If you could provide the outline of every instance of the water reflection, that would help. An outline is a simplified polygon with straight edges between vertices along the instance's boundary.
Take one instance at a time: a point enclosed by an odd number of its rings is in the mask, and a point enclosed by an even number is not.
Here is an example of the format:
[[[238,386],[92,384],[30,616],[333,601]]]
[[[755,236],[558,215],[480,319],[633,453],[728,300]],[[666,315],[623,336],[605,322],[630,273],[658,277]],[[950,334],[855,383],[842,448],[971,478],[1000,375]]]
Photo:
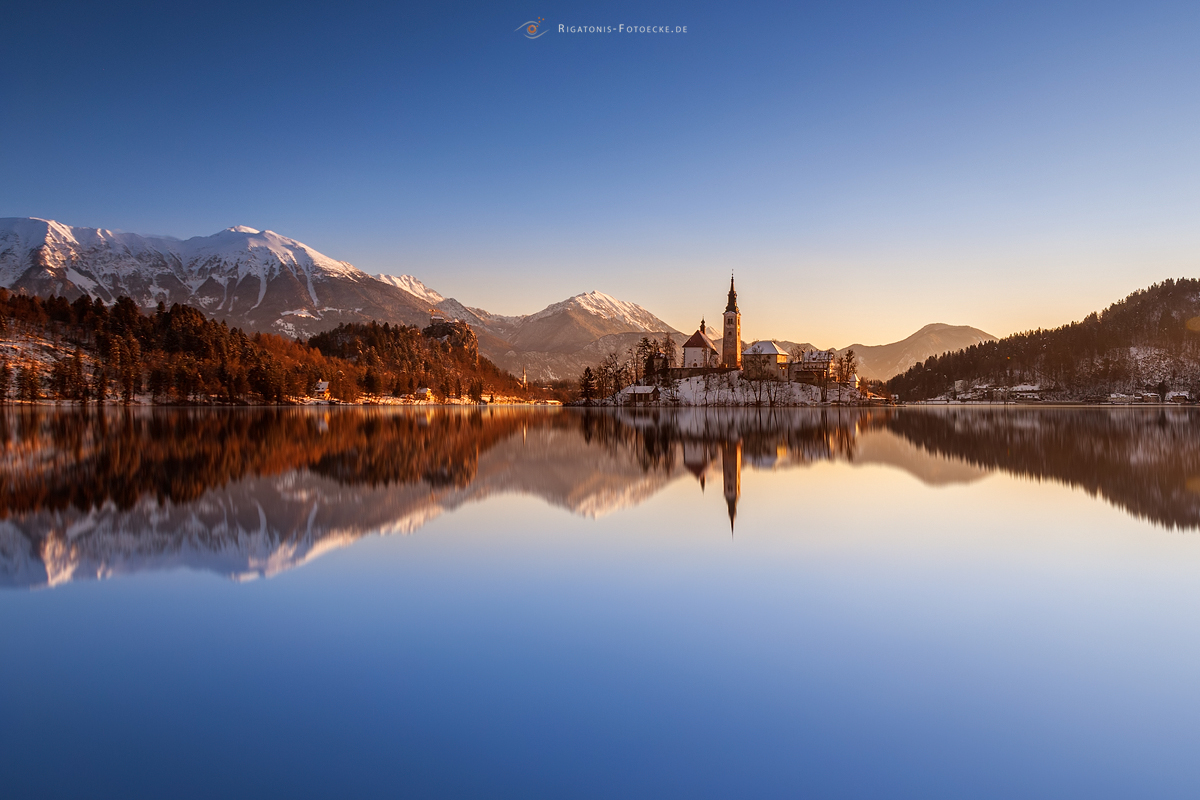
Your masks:
[[[21,409],[0,412],[0,586],[51,586],[66,581],[180,566],[209,570],[241,579],[276,574],[371,533],[406,533],[467,502],[507,492],[529,495],[591,518],[641,503],[673,481],[690,475],[702,492],[719,477],[731,528],[735,530],[743,469],[782,469],[826,461],[897,466],[931,486],[977,481],[996,471],[1078,487],[1156,525],[1190,529],[1200,526],[1200,448],[1196,412],[1184,409],[913,409],[841,410],[692,409],[646,412],[525,411],[513,409],[402,411],[357,409],[155,410],[93,410],[86,412]]]

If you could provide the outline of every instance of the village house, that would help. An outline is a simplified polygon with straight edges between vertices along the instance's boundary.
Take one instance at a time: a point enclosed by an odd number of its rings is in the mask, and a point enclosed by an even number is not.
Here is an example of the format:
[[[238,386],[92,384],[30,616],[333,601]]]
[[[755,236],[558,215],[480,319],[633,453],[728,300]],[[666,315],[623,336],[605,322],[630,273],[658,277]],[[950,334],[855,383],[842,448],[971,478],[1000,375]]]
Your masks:
[[[788,366],[789,378],[794,381],[817,384],[827,381],[830,376],[831,367],[835,357],[835,350],[808,350],[803,353],[800,359],[791,361]]]
[[[656,402],[660,399],[660,391],[658,386],[642,386],[634,385],[627,389],[626,401],[628,405],[645,405]]]
[[[772,378],[787,379],[789,356],[775,341],[764,340],[753,343],[743,351],[742,356],[743,369],[748,378]]]

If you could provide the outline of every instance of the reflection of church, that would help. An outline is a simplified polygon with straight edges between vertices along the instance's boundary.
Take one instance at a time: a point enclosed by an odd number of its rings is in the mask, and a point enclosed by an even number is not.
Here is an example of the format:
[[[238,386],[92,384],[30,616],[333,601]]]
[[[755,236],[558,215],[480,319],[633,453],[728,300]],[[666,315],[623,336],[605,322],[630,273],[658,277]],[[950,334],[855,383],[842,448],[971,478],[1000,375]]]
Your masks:
[[[697,479],[703,492],[710,466],[719,452],[722,464],[723,494],[726,501],[732,532],[736,514],[736,509],[740,494],[740,489],[743,447],[741,439],[731,440],[727,439],[720,443],[708,441],[694,440],[685,441],[682,448],[684,465]]]
[[[736,507],[740,494],[741,471],[742,461],[742,441],[739,439],[735,441],[725,441],[722,446],[723,492],[727,504],[732,534],[736,511]]]

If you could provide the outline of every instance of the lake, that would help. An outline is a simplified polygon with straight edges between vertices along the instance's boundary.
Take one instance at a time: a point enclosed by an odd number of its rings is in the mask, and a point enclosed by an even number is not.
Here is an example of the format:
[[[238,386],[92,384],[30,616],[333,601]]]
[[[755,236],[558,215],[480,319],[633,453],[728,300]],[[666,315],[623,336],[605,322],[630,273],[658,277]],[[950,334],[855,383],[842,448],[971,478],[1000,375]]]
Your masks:
[[[1200,415],[1188,408],[688,409],[669,411],[328,409],[0,409],[0,764],[6,797],[715,797],[1197,797],[1200,780]]]

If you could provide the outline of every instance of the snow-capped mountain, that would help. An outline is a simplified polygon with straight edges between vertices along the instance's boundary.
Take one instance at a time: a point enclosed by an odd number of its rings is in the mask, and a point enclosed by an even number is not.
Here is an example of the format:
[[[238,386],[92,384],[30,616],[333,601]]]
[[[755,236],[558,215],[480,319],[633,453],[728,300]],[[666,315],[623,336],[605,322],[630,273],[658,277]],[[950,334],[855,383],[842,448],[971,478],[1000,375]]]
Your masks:
[[[639,305],[617,299],[598,291],[592,291],[571,297],[524,318],[525,323],[535,322],[566,312],[577,310],[602,318],[632,331],[653,332],[671,329],[661,320]]]
[[[493,314],[481,308],[467,306],[432,289],[412,275],[393,276],[380,274],[378,279],[423,299],[449,319],[464,321],[476,329],[481,353],[503,368],[517,374],[524,370],[534,380],[549,380],[576,376],[585,366],[597,364],[610,351],[624,352],[644,336],[659,339],[669,333],[679,339],[678,332],[642,306],[596,291],[579,294],[529,315],[508,316]]]
[[[176,303],[191,304],[232,325],[293,335],[307,335],[345,322],[378,319],[424,325],[428,318],[428,303],[401,288],[379,281],[346,262],[337,261],[297,241],[270,231],[236,225],[214,235],[183,240],[64,225],[55,221],[32,218],[4,218],[0,220],[0,286],[41,295],[57,294],[72,298],[85,294],[109,302],[124,294],[143,307]]]
[[[419,298],[423,299],[433,305],[437,305],[447,299],[439,293],[429,288],[415,276],[407,275],[396,276],[384,274],[374,276],[379,280],[390,285],[400,288]]]
[[[674,332],[673,328],[640,306],[613,298],[603,293],[592,291],[549,306],[543,310],[519,319],[507,339],[520,350],[551,353],[573,353],[603,337],[615,334],[652,334]]]

